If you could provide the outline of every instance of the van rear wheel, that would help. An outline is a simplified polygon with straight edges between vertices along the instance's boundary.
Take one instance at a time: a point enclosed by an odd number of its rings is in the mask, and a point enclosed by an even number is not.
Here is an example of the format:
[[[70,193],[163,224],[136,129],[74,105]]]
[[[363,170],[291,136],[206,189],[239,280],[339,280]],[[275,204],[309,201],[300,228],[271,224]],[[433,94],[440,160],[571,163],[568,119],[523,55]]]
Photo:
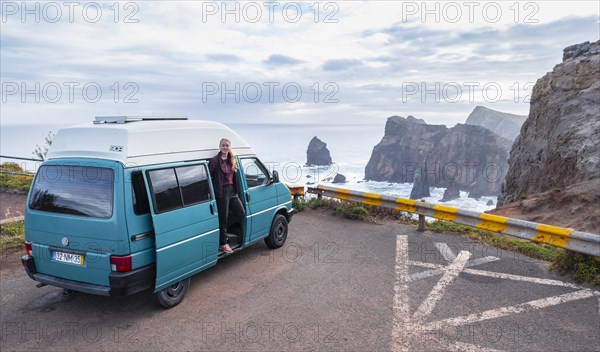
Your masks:
[[[288,228],[288,222],[285,216],[278,214],[274,219],[270,231],[269,236],[265,238],[265,242],[268,247],[272,249],[280,248],[285,242],[287,238]]]
[[[189,287],[190,283],[190,279],[189,277],[175,284],[165,288],[156,293],[156,297],[161,305],[166,308],[171,308],[179,304],[183,299]]]

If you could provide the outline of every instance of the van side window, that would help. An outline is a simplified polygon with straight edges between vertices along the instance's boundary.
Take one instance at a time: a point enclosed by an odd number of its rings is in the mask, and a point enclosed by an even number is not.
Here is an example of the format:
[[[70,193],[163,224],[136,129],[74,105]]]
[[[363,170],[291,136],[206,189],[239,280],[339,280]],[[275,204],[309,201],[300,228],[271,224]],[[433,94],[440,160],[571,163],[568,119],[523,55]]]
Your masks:
[[[183,205],[179,188],[174,168],[168,168],[170,169],[154,170],[148,172],[148,176],[152,190],[152,194],[154,199],[155,211],[159,213],[179,208]]]
[[[248,188],[251,188],[268,184],[269,180],[269,175],[266,169],[258,159],[254,158],[245,158],[241,159],[242,169],[243,169]]]
[[[152,192],[156,213],[160,213],[203,202],[211,199],[210,188],[207,169],[205,165],[194,165],[182,167],[148,171],[148,177]]]
[[[131,174],[131,179],[133,200],[133,204],[134,214],[139,215],[148,214],[150,211],[148,198],[143,178],[141,171],[136,171]]]
[[[192,166],[182,167],[176,168],[176,172],[183,200],[183,205],[190,205],[202,202],[211,199],[210,189],[207,171],[205,165],[196,165]]]

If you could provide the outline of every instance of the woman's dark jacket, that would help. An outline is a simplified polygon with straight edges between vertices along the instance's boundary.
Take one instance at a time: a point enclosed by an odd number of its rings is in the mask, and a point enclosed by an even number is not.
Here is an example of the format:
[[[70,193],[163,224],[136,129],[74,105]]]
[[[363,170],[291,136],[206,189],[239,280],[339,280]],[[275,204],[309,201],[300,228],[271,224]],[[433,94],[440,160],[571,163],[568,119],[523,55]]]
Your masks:
[[[223,181],[223,171],[221,170],[220,161],[221,157],[219,152],[216,156],[212,157],[209,161],[209,168],[216,197],[220,198],[222,197]],[[233,178],[233,186],[236,194],[239,194],[238,187],[238,172],[236,171]],[[228,156],[228,163],[230,163],[231,156]]]

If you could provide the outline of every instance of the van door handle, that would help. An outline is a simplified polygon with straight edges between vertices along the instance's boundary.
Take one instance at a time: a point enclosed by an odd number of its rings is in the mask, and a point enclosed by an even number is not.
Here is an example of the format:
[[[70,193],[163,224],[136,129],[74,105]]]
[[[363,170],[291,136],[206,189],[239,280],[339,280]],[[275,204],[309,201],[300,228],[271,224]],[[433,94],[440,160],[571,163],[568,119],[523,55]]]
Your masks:
[[[215,213],[213,203],[209,203],[211,204],[209,206],[211,214],[214,215]]]
[[[246,200],[249,204],[250,200],[250,194],[246,191],[245,194]]]

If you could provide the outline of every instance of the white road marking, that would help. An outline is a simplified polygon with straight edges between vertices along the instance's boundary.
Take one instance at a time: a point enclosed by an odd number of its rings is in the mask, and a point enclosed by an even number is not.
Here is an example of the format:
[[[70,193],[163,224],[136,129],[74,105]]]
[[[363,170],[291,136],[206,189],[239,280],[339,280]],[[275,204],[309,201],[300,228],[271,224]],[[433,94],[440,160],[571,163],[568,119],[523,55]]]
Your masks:
[[[577,289],[584,289],[584,287],[577,285],[569,283],[556,280],[536,278],[503,273],[494,272],[478,270],[474,269],[465,269],[464,272],[470,274],[495,278],[512,280],[517,281],[532,282],[532,283],[548,285],[567,287]]]
[[[564,303],[588,298],[596,295],[591,289],[582,290],[551,297],[536,300],[512,306],[495,309],[469,315],[436,321],[423,325],[422,329],[426,331],[434,330],[442,326],[460,326],[474,323],[486,320],[498,318],[506,316],[544,308]]]
[[[502,352],[502,350],[501,350],[486,348],[474,344],[470,344],[462,342],[456,342],[451,345],[447,346],[446,347],[448,351],[470,352]]]
[[[456,256],[452,251],[450,247],[445,243],[434,243],[435,246],[442,255],[446,261],[451,263],[455,260]]]
[[[567,287],[577,289],[586,289],[582,286],[556,280],[531,277],[488,271],[473,269],[464,269],[464,273],[488,277],[518,281],[530,282],[538,284]],[[437,264],[413,261],[409,261],[408,266],[416,266],[435,269],[412,274],[411,273],[409,281],[414,281],[445,273],[446,266]],[[466,268],[499,260],[500,258],[488,256],[489,257],[479,258],[469,262],[465,266]],[[600,291],[595,291],[596,295],[600,295]]]
[[[410,281],[414,281],[445,273],[444,272],[447,268],[446,266],[428,263],[410,262],[409,261],[409,265],[423,266],[430,268],[435,268],[437,269],[416,273],[410,275]],[[488,256],[489,257],[479,258],[469,262],[464,267],[469,267],[483,264],[499,260],[500,259],[496,257]]]
[[[394,307],[393,350],[409,350],[413,339],[441,327],[466,325],[478,322],[541,309],[569,302],[598,296],[598,311],[600,315],[600,291],[596,291],[577,285],[561,281],[479,270],[467,268],[499,260],[499,258],[490,256],[469,261],[470,253],[466,251],[461,251],[457,258],[446,243],[436,243],[435,245],[445,259],[452,264],[446,265],[414,261],[409,260],[407,249],[407,236],[397,236],[396,269]],[[431,314],[449,286],[461,272],[476,275],[501,279],[572,288],[579,290],[569,293],[540,299],[512,306],[489,310],[484,312],[427,323],[423,323],[424,319]],[[429,277],[442,274],[442,277],[411,318],[408,297],[408,283]],[[493,349],[458,341],[444,347],[450,351],[498,351]],[[408,275],[408,266],[415,266],[431,269],[425,271]],[[442,343],[428,333],[427,337],[437,342]]]
[[[395,275],[394,294],[393,321],[392,335],[393,351],[408,351],[410,347],[410,336],[407,328],[410,324],[409,317],[409,303],[408,280],[408,242],[406,236],[397,236],[396,247]]]
[[[413,261],[409,260],[408,263],[408,265],[413,266],[418,266],[422,267],[435,269],[440,268],[445,268],[445,266],[443,265],[438,264],[421,262]]]
[[[454,261],[447,267],[443,276],[429,294],[428,296],[422,303],[414,314],[413,319],[421,321],[430,314],[437,303],[443,296],[447,287],[451,284],[464,268],[467,262],[470,257],[471,253],[467,251],[461,251]]]

